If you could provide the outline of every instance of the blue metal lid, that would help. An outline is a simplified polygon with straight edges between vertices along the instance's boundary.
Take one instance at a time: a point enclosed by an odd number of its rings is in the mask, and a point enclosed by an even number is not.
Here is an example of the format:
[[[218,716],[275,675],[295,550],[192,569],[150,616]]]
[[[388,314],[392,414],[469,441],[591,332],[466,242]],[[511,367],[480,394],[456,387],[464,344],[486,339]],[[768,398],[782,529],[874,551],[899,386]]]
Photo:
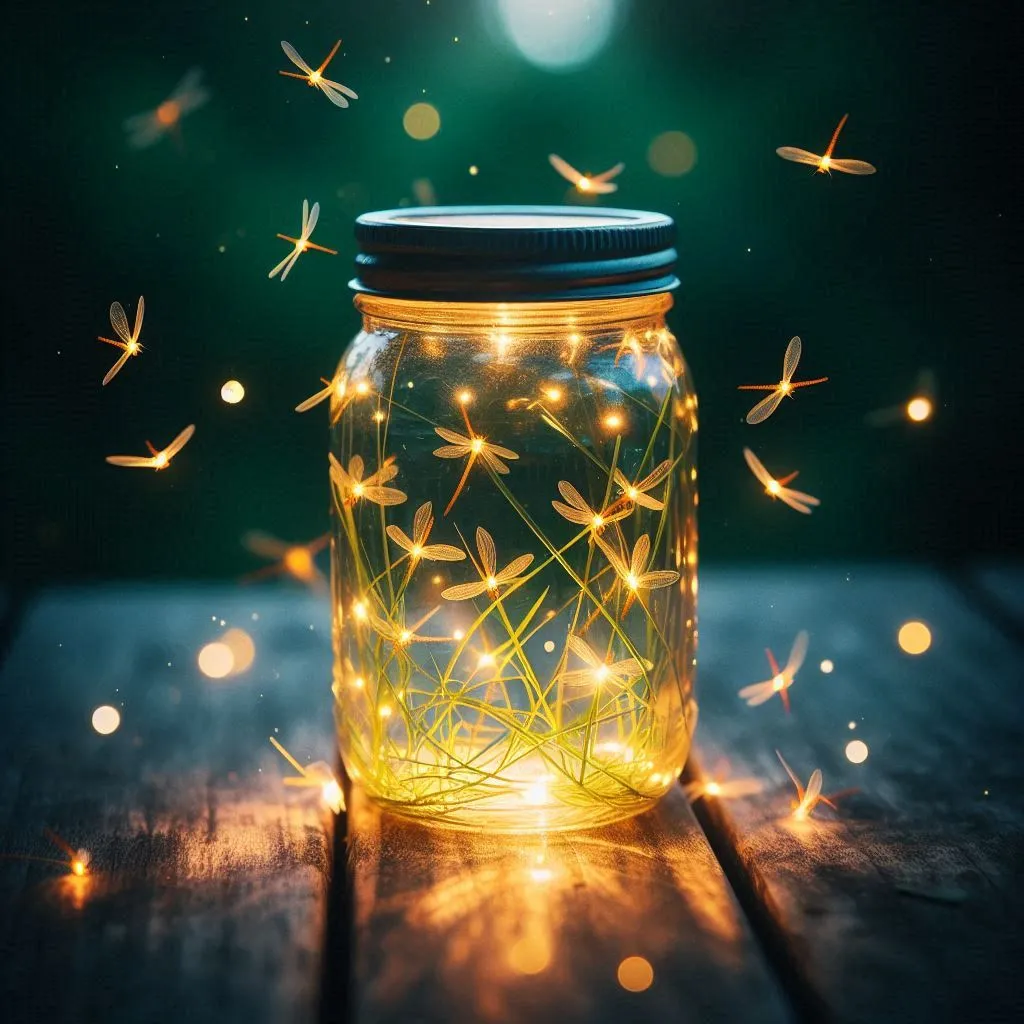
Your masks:
[[[356,219],[355,236],[361,249],[356,258],[357,275],[349,285],[358,292],[395,298],[458,301],[559,301],[636,296],[668,291],[680,285],[674,271],[676,258],[674,221],[661,214],[628,210],[566,206],[484,206],[476,207],[419,207],[367,213]]]

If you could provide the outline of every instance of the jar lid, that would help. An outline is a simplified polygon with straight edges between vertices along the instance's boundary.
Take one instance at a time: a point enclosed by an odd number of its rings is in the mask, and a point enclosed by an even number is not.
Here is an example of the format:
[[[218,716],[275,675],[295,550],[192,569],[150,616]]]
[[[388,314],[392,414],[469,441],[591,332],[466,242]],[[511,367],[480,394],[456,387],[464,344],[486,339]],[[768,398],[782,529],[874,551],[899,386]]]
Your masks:
[[[674,221],[662,214],[628,210],[566,206],[414,207],[367,213],[356,219],[355,236],[361,250],[356,257],[357,275],[349,286],[359,292],[395,298],[458,301],[549,301],[636,296],[672,290],[680,284],[674,272],[676,258]]]

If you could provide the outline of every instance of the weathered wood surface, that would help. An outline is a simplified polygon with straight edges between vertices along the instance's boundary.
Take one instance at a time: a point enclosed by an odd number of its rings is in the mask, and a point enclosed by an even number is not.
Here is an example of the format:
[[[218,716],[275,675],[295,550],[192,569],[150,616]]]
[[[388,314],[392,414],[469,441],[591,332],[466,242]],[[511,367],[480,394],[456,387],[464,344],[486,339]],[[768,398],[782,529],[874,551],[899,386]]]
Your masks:
[[[782,1021],[791,1016],[714,857],[678,788],[648,814],[598,830],[549,836],[491,837],[429,828],[381,812],[358,797],[350,813],[350,851],[355,899],[353,1017],[356,1022],[479,1022],[694,1021]],[[645,992],[629,993],[616,981],[619,964],[630,955],[644,957],[654,969],[654,984]]]
[[[280,785],[283,764],[266,739],[275,730],[298,758],[330,756],[328,619],[324,604],[278,590],[91,589],[46,595],[26,614],[0,677],[0,981],[3,1021],[307,1021],[316,1020],[332,826],[317,806]],[[198,648],[221,633],[221,620],[247,629],[256,644],[256,661],[247,673],[218,682],[203,677],[195,665]],[[89,876],[77,879],[58,865],[28,858],[67,858],[44,837],[46,827],[92,854]],[[91,710],[104,702],[120,707],[123,721],[118,732],[103,738],[90,727]]]
[[[706,574],[701,590],[699,763],[709,775],[719,758],[728,758],[733,776],[770,780],[764,794],[732,801],[703,800],[696,806],[741,893],[746,892],[773,961],[780,963],[797,1003],[840,1021],[1024,1021],[1024,990],[1018,968],[1024,960],[1024,801],[1024,670],[1020,648],[974,613],[942,579],[921,571],[879,570],[795,572],[781,569],[756,573]],[[791,691],[793,711],[788,717],[778,699],[750,709],[736,696],[740,686],[770,677],[763,648],[770,645],[782,662],[799,629],[811,631],[810,654]],[[822,807],[806,825],[785,819],[795,792],[776,757],[776,747],[805,781],[816,767],[823,769],[826,793],[857,786],[859,792],[840,801],[838,815]],[[913,658],[897,647],[897,627],[911,618],[925,621],[933,630],[932,648]],[[843,751],[852,738],[867,742],[871,754],[861,766],[848,762]],[[818,667],[826,657],[836,665],[829,675]]]

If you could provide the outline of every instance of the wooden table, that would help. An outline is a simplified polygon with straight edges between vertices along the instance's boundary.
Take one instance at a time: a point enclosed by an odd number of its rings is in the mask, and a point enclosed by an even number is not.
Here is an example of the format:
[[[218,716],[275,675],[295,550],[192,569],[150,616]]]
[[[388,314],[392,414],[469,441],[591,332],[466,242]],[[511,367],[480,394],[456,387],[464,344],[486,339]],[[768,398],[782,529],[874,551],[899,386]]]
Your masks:
[[[1024,572],[994,566],[951,575],[893,567],[705,571],[701,583],[700,717],[697,750],[682,781],[653,812],[610,828],[561,836],[503,839],[434,830],[382,814],[352,791],[347,816],[330,816],[314,792],[284,788],[289,769],[266,741],[274,734],[303,762],[332,756],[328,609],[321,600],[287,588],[90,587],[0,602],[6,647],[0,687],[0,1021],[434,1022],[721,1021],[1024,1021],[1024,889],[1024,757]],[[783,656],[801,627],[812,633],[809,657],[792,690],[792,715],[777,701],[749,709],[735,695],[741,685],[765,677],[764,646]],[[252,669],[222,682],[205,678],[196,667],[197,650],[224,632],[222,623],[246,629],[257,645]],[[802,778],[822,767],[827,791],[858,790],[802,825],[787,817],[794,791],[775,755],[778,748]],[[725,757],[732,775],[762,780],[764,792],[739,799],[685,798],[682,786],[715,775]],[[923,619],[934,633],[931,650],[912,658],[895,644],[899,624]],[[619,964],[632,955],[648,960],[655,977],[647,991],[629,992],[617,980]],[[78,879],[44,828],[91,853],[90,873]],[[102,737],[89,726],[92,709],[107,702],[122,709],[119,731]],[[844,746],[859,737],[871,751],[863,765],[846,760]]]

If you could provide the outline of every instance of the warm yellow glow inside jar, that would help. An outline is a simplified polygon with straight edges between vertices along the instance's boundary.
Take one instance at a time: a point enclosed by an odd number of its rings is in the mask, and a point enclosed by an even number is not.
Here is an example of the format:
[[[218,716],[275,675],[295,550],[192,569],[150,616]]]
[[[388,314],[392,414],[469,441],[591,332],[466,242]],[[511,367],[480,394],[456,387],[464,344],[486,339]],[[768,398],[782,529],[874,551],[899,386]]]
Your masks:
[[[371,796],[395,810],[450,826],[518,831],[587,827],[638,813],[672,786],[686,759],[695,715],[696,401],[682,356],[664,318],[672,299],[661,293],[627,298],[545,303],[427,302],[359,295],[364,327],[342,359],[332,403],[333,586],[336,720],[346,770]]]

